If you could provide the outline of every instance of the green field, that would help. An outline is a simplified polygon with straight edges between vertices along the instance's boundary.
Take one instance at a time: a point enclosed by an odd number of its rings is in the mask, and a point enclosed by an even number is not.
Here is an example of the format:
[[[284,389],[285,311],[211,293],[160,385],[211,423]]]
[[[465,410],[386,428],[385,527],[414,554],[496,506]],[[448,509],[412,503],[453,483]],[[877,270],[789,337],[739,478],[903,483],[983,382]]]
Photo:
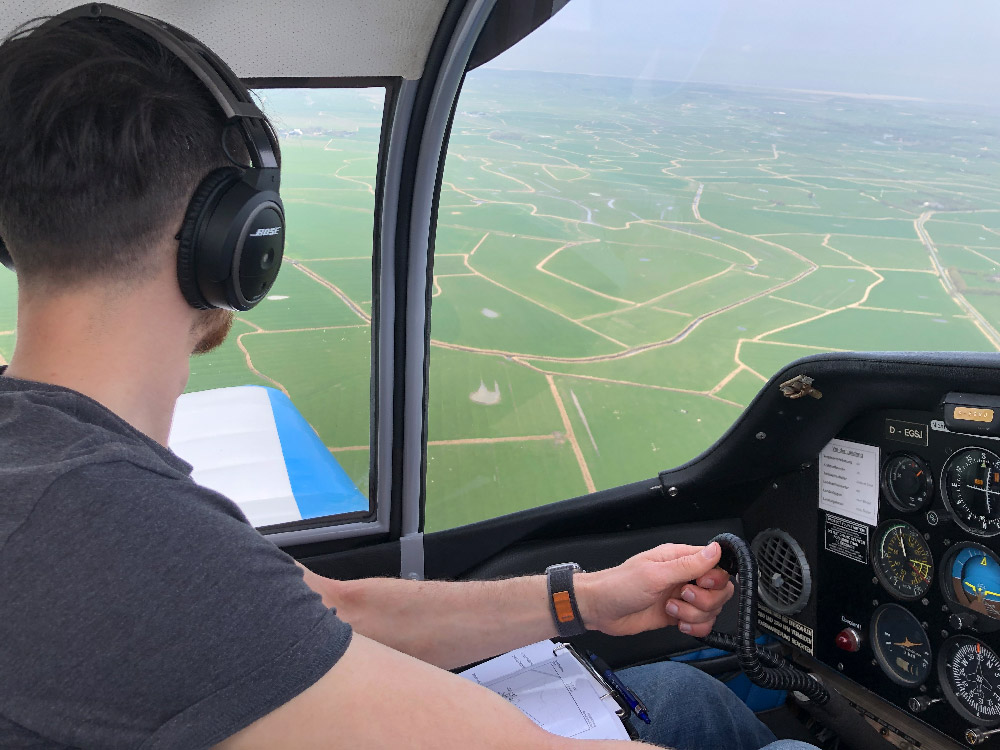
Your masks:
[[[12,331],[16,324],[16,305],[17,301],[16,286],[16,276],[6,271],[6,269],[0,268],[0,335],[5,331]]]
[[[447,520],[447,526],[457,526],[585,493],[587,488],[581,478],[570,443],[564,439],[547,441],[497,442],[481,444],[442,445],[430,444],[427,450],[427,498],[435,498],[427,507],[428,514]],[[440,528],[446,524],[428,519],[428,527]]]
[[[9,360],[13,352],[14,341],[15,339],[13,334],[0,334],[0,357],[7,361]]]
[[[719,437],[778,369],[801,356],[838,350],[1000,350],[1000,165],[995,112],[932,102],[643,81],[641,97],[622,79],[478,69],[467,77],[454,121],[439,206],[432,305],[426,529],[438,530],[649,477],[695,456]],[[190,390],[257,382],[285,389],[363,492],[368,490],[372,259],[375,178],[382,105],[373,92],[268,93],[282,114],[283,192],[289,219],[286,268],[268,299],[238,321],[232,338],[216,353],[193,360]],[[0,358],[10,358],[14,322],[13,276],[0,274]],[[976,325],[961,303],[973,304],[990,325]]]

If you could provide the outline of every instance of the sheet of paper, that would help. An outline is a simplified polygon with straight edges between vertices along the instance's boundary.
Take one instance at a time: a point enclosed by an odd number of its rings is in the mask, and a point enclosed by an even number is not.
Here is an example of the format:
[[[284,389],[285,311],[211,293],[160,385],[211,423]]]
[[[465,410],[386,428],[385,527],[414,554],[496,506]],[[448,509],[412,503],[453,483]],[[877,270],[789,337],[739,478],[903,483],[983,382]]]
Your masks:
[[[617,705],[602,686],[573,655],[563,649],[556,652],[557,644],[547,640],[504,654],[460,674],[495,692],[517,707],[534,722],[548,731],[562,736],[584,739],[629,739],[622,721],[615,712]]]
[[[835,439],[826,444],[819,457],[819,508],[874,526],[878,524],[879,470],[879,447]]]

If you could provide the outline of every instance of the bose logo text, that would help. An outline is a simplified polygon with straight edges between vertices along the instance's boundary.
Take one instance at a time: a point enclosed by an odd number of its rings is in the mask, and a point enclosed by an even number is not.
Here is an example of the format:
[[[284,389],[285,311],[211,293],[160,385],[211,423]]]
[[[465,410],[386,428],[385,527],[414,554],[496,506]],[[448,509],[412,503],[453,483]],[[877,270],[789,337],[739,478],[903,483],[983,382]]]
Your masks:
[[[280,231],[280,227],[273,227],[269,228],[261,228],[249,236],[252,237],[269,236],[276,235]]]

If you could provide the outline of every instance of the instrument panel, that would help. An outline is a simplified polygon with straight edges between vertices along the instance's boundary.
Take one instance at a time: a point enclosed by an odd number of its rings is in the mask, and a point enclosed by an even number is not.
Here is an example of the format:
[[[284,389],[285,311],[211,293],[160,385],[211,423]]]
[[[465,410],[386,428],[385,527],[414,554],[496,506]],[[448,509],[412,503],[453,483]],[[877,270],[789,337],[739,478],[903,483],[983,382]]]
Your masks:
[[[1000,439],[949,431],[938,415],[926,412],[884,411],[857,419],[837,436],[840,445],[857,446],[857,456],[877,454],[878,473],[868,484],[878,496],[876,517],[835,513],[820,501],[817,547],[815,657],[911,716],[964,745],[1000,748],[1000,449]],[[842,491],[847,496],[856,489],[847,481]]]

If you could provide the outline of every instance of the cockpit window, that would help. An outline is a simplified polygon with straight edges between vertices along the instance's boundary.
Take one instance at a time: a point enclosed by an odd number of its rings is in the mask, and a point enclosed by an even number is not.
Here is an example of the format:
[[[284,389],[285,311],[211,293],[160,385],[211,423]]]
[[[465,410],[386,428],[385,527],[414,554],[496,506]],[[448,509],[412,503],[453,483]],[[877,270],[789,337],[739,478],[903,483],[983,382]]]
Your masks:
[[[1000,178],[996,81],[986,74],[1000,63],[983,18],[997,19],[997,8],[981,1],[944,14],[931,4],[782,5],[771,12],[757,4],[574,0],[533,34],[466,78],[454,120],[438,212],[432,308],[426,530],[443,529],[648,477],[692,458],[718,438],[777,369],[804,355],[843,350],[1000,350]]]
[[[16,276],[0,268],[6,272],[0,273],[0,365],[6,365],[13,352],[15,337],[17,294]]]
[[[188,392],[247,384],[271,387],[271,399],[282,448],[287,453],[292,442],[302,450],[286,463],[296,503],[287,506],[301,518],[369,510],[369,477],[372,250],[376,175],[385,95],[384,88],[328,89],[268,89],[255,92],[279,133],[282,157],[281,194],[286,213],[287,233],[283,268],[268,297],[252,311],[239,314],[229,339],[217,352],[193,358]],[[296,488],[295,463],[313,459],[310,450],[320,448],[336,461],[321,472],[325,483],[337,485],[337,493],[316,500],[324,493],[311,469],[299,480],[300,491]],[[281,424],[288,405],[284,394],[309,424],[299,423],[309,434],[295,438],[292,422]],[[258,527],[291,521],[283,505],[279,515],[260,519]]]

